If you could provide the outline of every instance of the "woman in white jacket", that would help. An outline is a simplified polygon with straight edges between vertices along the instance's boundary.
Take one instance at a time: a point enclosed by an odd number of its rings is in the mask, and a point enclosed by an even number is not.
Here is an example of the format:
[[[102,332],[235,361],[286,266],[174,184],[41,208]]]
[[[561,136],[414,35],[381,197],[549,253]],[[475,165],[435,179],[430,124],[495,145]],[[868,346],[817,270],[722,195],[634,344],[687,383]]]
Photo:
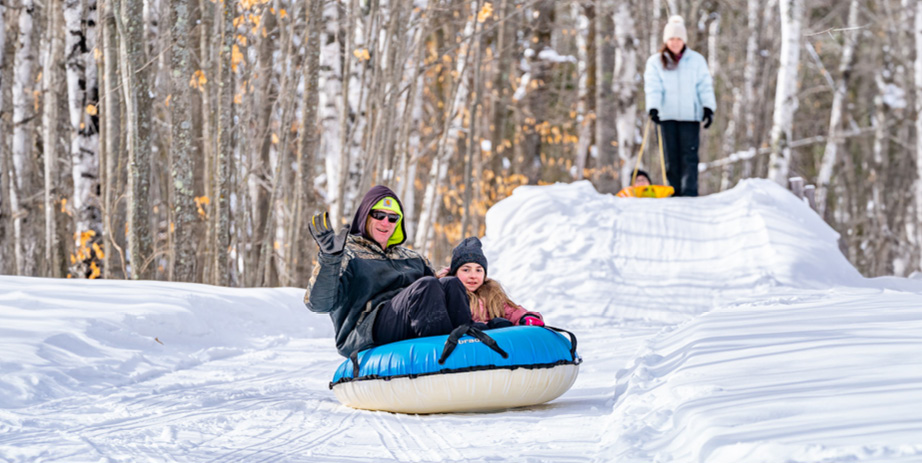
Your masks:
[[[700,123],[704,122],[705,130],[712,124],[716,103],[712,80],[705,57],[686,46],[687,35],[682,16],[671,16],[664,30],[663,45],[659,51],[647,60],[644,76],[644,84],[646,107],[652,120],[661,126],[667,164],[667,177],[677,196],[698,196],[698,154]]]

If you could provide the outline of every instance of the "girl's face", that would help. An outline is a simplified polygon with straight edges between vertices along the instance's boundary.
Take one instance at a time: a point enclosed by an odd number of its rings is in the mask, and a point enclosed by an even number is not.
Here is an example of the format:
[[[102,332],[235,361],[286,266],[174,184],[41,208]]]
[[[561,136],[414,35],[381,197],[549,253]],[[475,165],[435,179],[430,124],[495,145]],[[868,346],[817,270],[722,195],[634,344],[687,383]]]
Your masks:
[[[384,249],[386,249],[388,241],[396,230],[397,225],[396,221],[391,223],[389,216],[385,215],[381,219],[377,219],[369,214],[366,224],[366,231],[368,235]],[[393,217],[400,217],[391,211],[383,210],[380,213],[391,215]]]
[[[461,281],[467,290],[474,293],[484,282],[485,274],[482,266],[476,263],[466,263],[459,268],[456,275]]]
[[[677,37],[674,37],[669,39],[666,43],[667,47],[674,55],[678,55],[682,50],[685,44],[683,40]]]

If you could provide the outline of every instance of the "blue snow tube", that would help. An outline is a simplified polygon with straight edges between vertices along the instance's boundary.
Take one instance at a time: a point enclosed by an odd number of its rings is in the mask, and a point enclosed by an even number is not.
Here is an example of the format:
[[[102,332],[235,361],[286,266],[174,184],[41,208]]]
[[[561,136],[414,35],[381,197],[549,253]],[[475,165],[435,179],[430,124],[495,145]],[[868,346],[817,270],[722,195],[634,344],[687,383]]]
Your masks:
[[[465,325],[456,329],[452,334],[401,341],[364,350],[344,361],[335,372],[330,388],[343,404],[355,408],[406,413],[437,413],[463,411],[485,411],[539,404],[555,399],[568,390],[575,380],[582,360],[576,352],[576,337],[568,331],[550,327],[518,326],[485,331]]]

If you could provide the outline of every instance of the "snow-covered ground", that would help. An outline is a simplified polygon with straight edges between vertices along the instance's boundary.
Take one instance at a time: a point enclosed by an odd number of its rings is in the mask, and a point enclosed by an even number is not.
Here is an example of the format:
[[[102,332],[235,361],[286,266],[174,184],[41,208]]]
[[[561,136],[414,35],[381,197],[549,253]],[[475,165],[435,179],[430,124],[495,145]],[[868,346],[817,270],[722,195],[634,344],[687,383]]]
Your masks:
[[[572,390],[546,405],[498,412],[417,416],[355,410],[340,405],[327,387],[334,369],[342,360],[334,349],[330,321],[303,308],[303,288],[235,289],[159,282],[85,281],[0,277],[0,461],[132,462],[143,461],[607,461],[630,462],[922,462],[922,280],[861,277],[838,251],[836,236],[806,205],[772,182],[748,179],[732,190],[702,198],[624,199],[596,193],[587,182],[521,188],[488,212],[485,245],[491,271],[518,303],[542,312],[549,323],[575,332],[584,362]]]

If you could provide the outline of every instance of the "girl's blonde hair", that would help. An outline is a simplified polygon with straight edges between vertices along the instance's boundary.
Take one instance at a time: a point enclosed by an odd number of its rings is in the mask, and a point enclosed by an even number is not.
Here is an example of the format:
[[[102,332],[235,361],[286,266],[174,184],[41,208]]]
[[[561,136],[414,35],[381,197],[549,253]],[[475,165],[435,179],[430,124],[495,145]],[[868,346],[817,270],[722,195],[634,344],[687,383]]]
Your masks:
[[[519,307],[507,295],[498,281],[485,278],[484,283],[474,292],[468,291],[470,301],[471,313],[477,318],[488,320],[498,317],[505,317],[505,313],[504,306],[507,304],[513,307]],[[482,312],[480,303],[481,299],[484,303]]]

